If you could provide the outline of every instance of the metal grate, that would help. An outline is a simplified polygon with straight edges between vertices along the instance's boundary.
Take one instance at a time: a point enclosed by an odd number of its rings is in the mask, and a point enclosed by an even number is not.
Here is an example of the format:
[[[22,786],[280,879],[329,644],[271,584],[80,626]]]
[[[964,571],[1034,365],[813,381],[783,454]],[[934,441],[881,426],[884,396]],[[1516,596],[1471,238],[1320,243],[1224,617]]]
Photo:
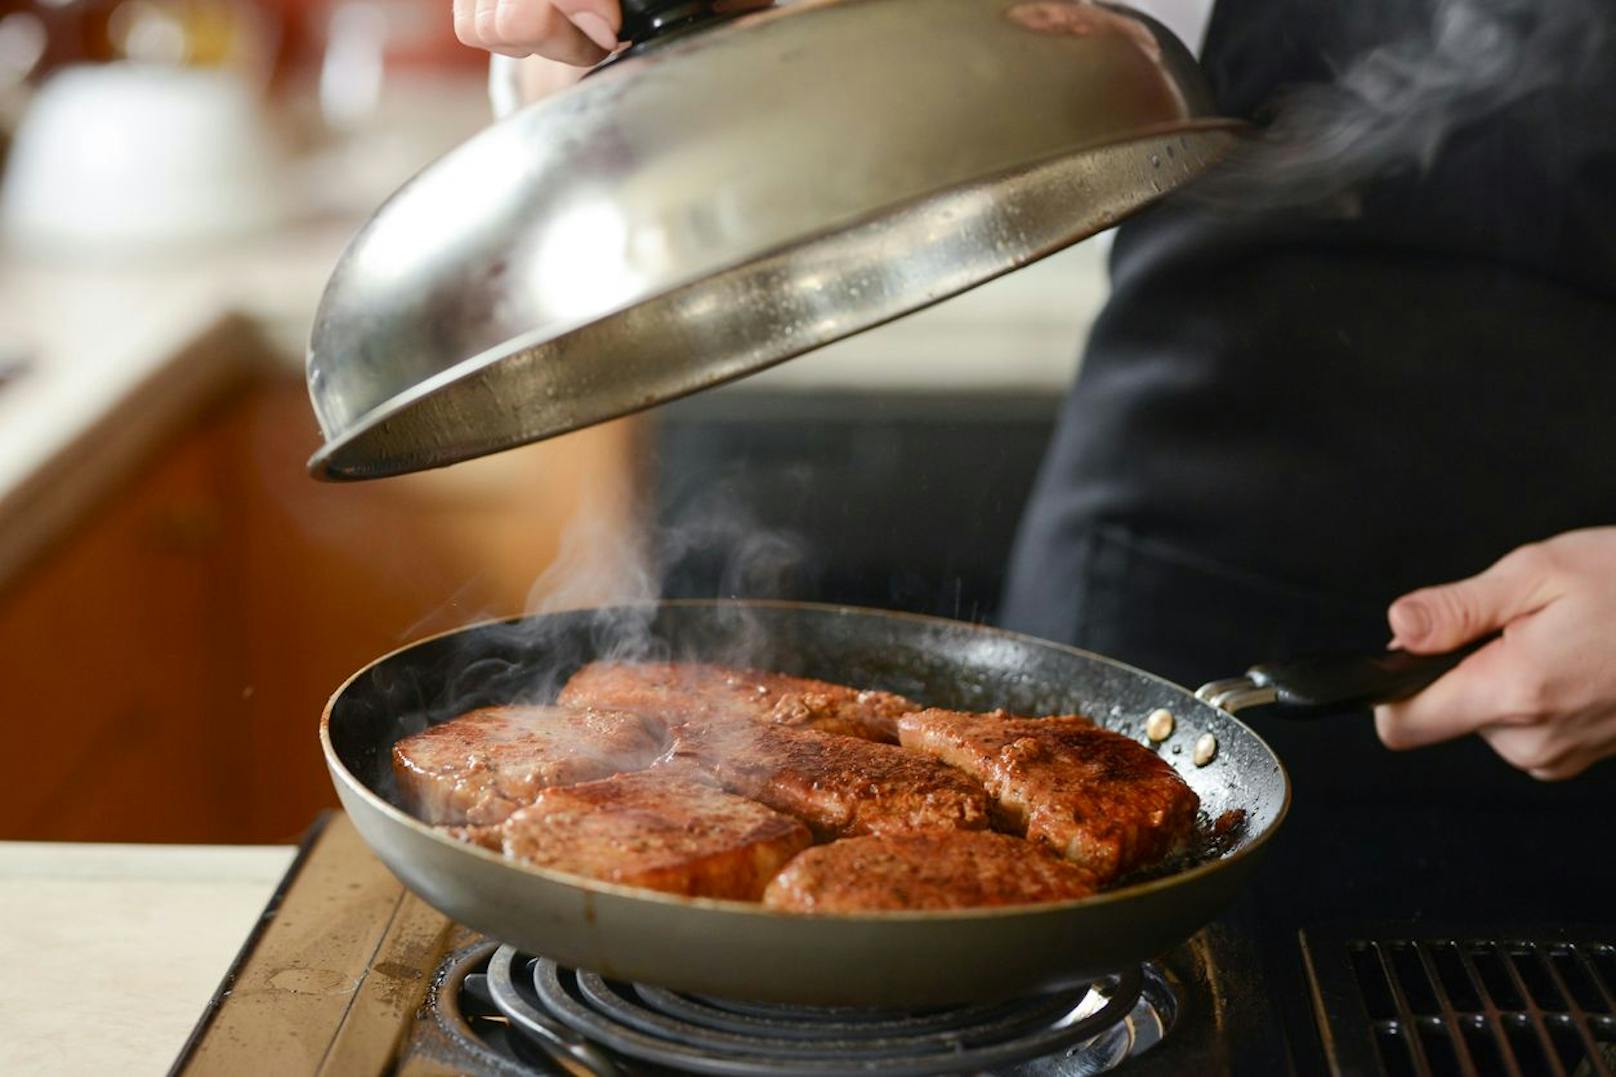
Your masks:
[[[1426,1077],[1616,1077],[1616,946],[1596,938],[1548,938],[1509,934],[1490,938],[1469,934],[1436,934],[1421,930],[1344,934],[1303,932],[1302,943],[1318,1024],[1332,1071],[1338,1075],[1378,1074]]]
[[[1017,1001],[913,1012],[825,1009],[735,1002],[610,981],[502,948],[468,955],[455,1004],[473,1038],[527,1068],[611,1077],[643,1070],[753,1077],[767,1073],[801,1077],[910,1077],[954,1073],[1088,1077],[1109,1070],[1155,1045],[1169,1031],[1177,1012],[1177,997],[1162,971],[1152,964],[1104,979],[1093,986]]]

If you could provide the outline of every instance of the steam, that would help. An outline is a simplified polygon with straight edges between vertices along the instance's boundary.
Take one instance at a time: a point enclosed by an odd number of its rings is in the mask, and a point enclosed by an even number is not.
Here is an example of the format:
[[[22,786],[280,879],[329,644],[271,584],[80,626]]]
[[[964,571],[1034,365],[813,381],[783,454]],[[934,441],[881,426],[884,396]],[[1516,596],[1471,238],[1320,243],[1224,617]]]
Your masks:
[[[694,561],[716,571],[717,593],[698,597],[773,597],[786,592],[806,553],[798,536],[762,525],[740,502],[719,487],[687,502],[674,520],[657,527],[622,527],[623,514],[603,510],[603,500],[588,501],[569,525],[556,558],[539,576],[529,594],[526,617],[455,638],[441,689],[425,692],[413,685],[422,725],[478,707],[523,701],[548,702],[577,668],[587,661],[658,661],[699,659],[741,666],[762,664],[768,642],[752,611],[742,606],[725,608],[701,643],[674,647],[657,628],[658,600],[664,597],[667,583]]]
[[[1601,65],[1608,18],[1601,0],[1437,0],[1429,27],[1416,35],[1371,50],[1349,64],[1334,82],[1302,86],[1281,98],[1266,129],[1196,190],[1200,199],[1228,206],[1327,207],[1350,213],[1357,208],[1357,194],[1369,182],[1410,171],[1428,171],[1451,136],[1539,91],[1586,80]]]
[[[716,566],[717,592],[709,597],[767,597],[784,593],[806,557],[802,539],[791,532],[765,527],[727,488],[716,486],[681,504],[675,519],[665,525],[623,531],[615,515],[607,516],[586,505],[566,531],[558,557],[539,577],[529,595],[526,613],[541,614],[592,606],[653,602],[666,596],[666,585],[694,563]]]

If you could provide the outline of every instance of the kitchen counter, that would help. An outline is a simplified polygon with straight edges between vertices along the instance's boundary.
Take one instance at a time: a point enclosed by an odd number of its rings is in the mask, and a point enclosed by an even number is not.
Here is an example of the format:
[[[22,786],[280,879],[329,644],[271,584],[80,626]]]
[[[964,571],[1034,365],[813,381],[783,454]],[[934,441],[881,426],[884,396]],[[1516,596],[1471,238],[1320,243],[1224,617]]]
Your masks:
[[[0,843],[0,953],[6,954],[7,974],[0,982],[0,1071],[19,1074],[158,1073],[169,1067],[293,857],[293,848]]]
[[[21,376],[0,383],[0,586],[126,475],[145,449],[196,411],[247,363],[273,361],[298,368],[320,290],[354,224],[341,222],[295,229],[233,247],[131,262],[49,264],[0,257],[0,358],[15,352],[29,364]],[[1082,245],[953,300],[725,389],[838,390],[1058,391],[1070,382],[1084,335],[1106,292],[1102,242]]]
[[[227,252],[136,263],[101,265],[0,260],[0,345],[27,364],[18,377],[0,384],[0,586],[75,518],[112,490],[159,437],[191,417],[219,387],[242,375],[242,365],[276,354],[297,358],[322,284],[350,229],[344,226],[300,231]]]

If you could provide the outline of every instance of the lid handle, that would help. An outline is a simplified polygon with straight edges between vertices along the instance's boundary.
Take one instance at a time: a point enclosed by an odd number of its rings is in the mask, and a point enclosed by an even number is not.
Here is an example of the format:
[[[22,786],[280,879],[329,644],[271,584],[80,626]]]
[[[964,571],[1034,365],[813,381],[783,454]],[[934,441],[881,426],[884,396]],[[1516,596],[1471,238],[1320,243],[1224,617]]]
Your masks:
[[[733,6],[718,0],[620,0],[622,15],[621,28],[618,35],[621,41],[638,46],[652,39],[674,31],[680,31],[727,14],[722,9]]]

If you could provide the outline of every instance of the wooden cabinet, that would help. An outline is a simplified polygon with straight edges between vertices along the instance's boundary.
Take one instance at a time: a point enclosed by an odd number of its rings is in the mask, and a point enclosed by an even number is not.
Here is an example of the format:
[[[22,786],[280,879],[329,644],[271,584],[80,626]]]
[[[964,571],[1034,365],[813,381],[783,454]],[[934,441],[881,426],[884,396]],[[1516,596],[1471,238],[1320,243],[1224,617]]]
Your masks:
[[[230,573],[223,536],[229,501],[211,450],[223,431],[210,423],[192,433],[39,562],[28,576],[0,598],[0,660],[10,701],[8,778],[0,787],[0,835],[9,838],[54,838],[223,840],[240,828],[245,808],[227,795],[232,776],[218,762],[236,756],[242,729],[216,717],[218,700],[240,676],[239,655],[219,644],[234,619],[225,589]]]
[[[335,803],[316,740],[319,712],[330,694],[354,669],[412,639],[486,617],[519,613],[563,589],[576,605],[614,597],[613,545],[632,540],[637,500],[636,429],[632,422],[616,423],[440,472],[357,485],[324,485],[307,477],[303,463],[319,442],[300,379],[276,374],[242,385],[158,449],[133,478],[0,594],[0,652],[13,703],[11,773],[0,786],[0,838],[187,841],[284,841],[299,832],[320,808]]]

